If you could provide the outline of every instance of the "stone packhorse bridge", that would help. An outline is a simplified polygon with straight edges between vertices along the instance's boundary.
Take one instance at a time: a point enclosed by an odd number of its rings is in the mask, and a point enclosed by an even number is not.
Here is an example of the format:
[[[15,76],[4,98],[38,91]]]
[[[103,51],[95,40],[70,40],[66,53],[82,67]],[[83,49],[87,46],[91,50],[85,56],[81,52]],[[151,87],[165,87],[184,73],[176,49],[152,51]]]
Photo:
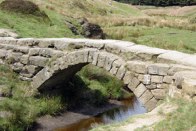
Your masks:
[[[22,80],[31,81],[33,87],[41,91],[48,90],[55,87],[59,84],[66,81],[83,67],[90,63],[99,67],[103,68],[124,82],[128,87],[137,97],[149,111],[156,107],[157,102],[162,99],[168,94],[172,96],[183,96],[189,99],[195,99],[196,77],[196,55],[185,54],[180,52],[155,48],[139,45],[129,42],[113,40],[100,40],[78,39],[70,39],[66,38],[60,39],[36,39],[30,38],[26,39],[0,38],[0,61],[9,64],[15,72],[17,72]]]

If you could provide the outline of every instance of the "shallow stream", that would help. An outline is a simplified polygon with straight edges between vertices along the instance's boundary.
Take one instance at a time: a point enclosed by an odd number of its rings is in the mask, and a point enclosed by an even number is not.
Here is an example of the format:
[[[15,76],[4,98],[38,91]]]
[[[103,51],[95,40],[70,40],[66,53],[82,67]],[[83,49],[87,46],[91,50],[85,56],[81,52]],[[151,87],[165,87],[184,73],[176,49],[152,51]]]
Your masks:
[[[111,109],[102,113],[99,114],[93,117],[88,118],[79,120],[76,122],[69,125],[66,125],[66,127],[58,128],[54,130],[56,131],[87,131],[92,128],[97,126],[99,124],[108,124],[110,123],[123,121],[127,119],[131,116],[138,114],[142,114],[146,112],[146,110],[137,99],[136,97],[133,97],[128,99],[120,101],[117,101],[116,104],[119,104],[118,108]]]

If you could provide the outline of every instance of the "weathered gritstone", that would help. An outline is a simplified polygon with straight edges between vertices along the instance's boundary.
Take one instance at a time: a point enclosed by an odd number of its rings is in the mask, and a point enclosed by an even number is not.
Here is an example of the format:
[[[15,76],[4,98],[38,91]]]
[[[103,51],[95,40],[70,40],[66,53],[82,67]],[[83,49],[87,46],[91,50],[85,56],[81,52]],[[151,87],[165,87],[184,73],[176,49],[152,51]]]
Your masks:
[[[90,63],[104,69],[124,82],[127,86],[138,98],[149,111],[155,108],[158,101],[163,99],[168,94],[172,96],[179,96],[186,93],[185,97],[189,96],[189,99],[195,99],[196,90],[195,89],[196,78],[190,77],[192,78],[187,77],[187,73],[189,77],[191,71],[193,75],[196,75],[196,56],[175,51],[166,50],[139,45],[129,42],[113,40],[100,40],[78,39],[71,39],[67,38],[57,39],[38,39],[28,38],[24,39],[4,38],[0,38],[0,59],[1,63],[5,62],[11,66],[13,70],[19,73],[21,79],[31,81],[33,87],[41,91],[48,90],[66,81],[83,67]]]

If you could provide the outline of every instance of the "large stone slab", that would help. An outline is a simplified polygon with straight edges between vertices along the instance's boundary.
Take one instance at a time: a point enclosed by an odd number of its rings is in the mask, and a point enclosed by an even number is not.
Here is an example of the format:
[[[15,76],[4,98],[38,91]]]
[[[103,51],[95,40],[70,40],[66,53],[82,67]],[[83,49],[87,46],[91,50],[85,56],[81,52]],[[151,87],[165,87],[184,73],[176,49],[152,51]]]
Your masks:
[[[145,74],[147,73],[147,66],[148,64],[144,62],[138,61],[128,61],[127,64],[127,68],[131,71],[138,73]]]
[[[180,61],[183,59],[190,57],[190,55],[176,51],[169,51],[171,52],[164,53],[158,56],[158,62],[163,63],[182,63]]]

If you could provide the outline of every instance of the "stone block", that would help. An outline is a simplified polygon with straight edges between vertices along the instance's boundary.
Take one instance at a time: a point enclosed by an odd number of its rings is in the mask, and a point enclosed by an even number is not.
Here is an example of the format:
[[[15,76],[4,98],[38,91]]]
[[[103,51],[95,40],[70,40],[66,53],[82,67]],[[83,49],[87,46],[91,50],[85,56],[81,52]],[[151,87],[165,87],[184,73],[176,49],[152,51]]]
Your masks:
[[[21,53],[9,52],[6,59],[11,63],[19,62],[23,54]]]
[[[157,87],[157,85],[155,84],[149,84],[151,85],[146,85],[147,89],[151,89],[150,90],[158,88]]]
[[[122,80],[125,74],[126,70],[124,66],[121,66],[118,70],[116,76],[119,80]]]
[[[93,54],[93,59],[92,63],[93,65],[97,65],[99,54],[100,53],[96,52]]]
[[[185,79],[182,83],[182,91],[187,94],[191,97],[195,96],[196,94],[196,79]]]
[[[164,53],[158,56],[158,62],[163,63],[180,63],[181,60],[190,56],[190,55],[176,51],[169,51],[171,52]]]
[[[31,65],[29,65],[24,68],[28,71],[27,72],[33,75],[37,74],[40,70],[41,68],[37,66]]]
[[[11,66],[14,71],[18,73],[22,71],[24,65],[18,62],[19,63],[15,63]]]
[[[29,56],[38,56],[40,51],[40,48],[31,48],[29,51]]]
[[[32,65],[43,67],[46,66],[47,62],[48,64],[49,59],[44,57],[38,56],[32,56],[30,57],[29,58],[29,63]]]
[[[142,62],[138,61],[128,61],[127,64],[127,68],[131,71],[138,73],[145,74],[147,73],[147,63]]]
[[[169,87],[169,85],[164,83],[162,84],[157,84],[157,88],[160,89],[168,89]]]
[[[163,81],[165,83],[172,84],[173,82],[173,77],[171,76],[164,76]]]
[[[108,54],[108,56],[106,58],[104,68],[108,71],[110,71],[112,67],[113,62],[118,59],[116,56],[112,56]]]
[[[53,50],[49,48],[43,48],[39,49],[39,55],[45,57],[49,58],[53,56]],[[29,52],[34,53],[32,51]],[[35,54],[36,54],[36,53],[35,52]]]
[[[158,102],[154,97],[148,101],[145,105],[145,106],[149,112],[153,110],[157,105]]]
[[[0,58],[3,59],[6,57],[7,53],[7,51],[2,49],[0,49]]]
[[[147,85],[151,84],[151,76],[149,75],[140,75],[138,76],[138,80],[140,80],[143,84]]]
[[[28,64],[29,56],[27,55],[23,55],[20,60],[21,63],[24,64]]]
[[[125,64],[125,62],[123,60],[119,59],[117,60],[115,60],[112,65],[112,69],[110,71],[111,74],[116,75],[118,70],[120,67],[120,66]]]
[[[129,71],[126,71],[125,75],[123,79],[124,84],[129,84],[133,78],[134,76],[134,74]]]
[[[29,47],[18,46],[14,48],[13,51],[16,52],[20,52],[24,54],[28,54],[29,50]]]
[[[147,89],[141,82],[140,86],[139,84],[138,87],[133,91],[137,98],[138,97],[139,98]]]
[[[166,95],[166,90],[164,89],[153,89],[155,90],[151,90],[151,91],[153,95],[156,99],[164,99]]]
[[[97,54],[97,50],[89,50],[88,61],[88,62],[92,63],[93,61],[93,57],[96,52]]]
[[[148,66],[148,72],[149,74],[158,75],[167,75],[168,69],[169,71],[169,66],[166,64],[152,64]]]
[[[103,68],[105,64],[106,58],[105,54],[101,53],[100,52],[98,59],[97,66]]]
[[[128,88],[132,91],[134,91],[136,88],[140,83],[140,82],[136,77],[132,77],[134,78],[130,79],[130,81],[128,85]]]
[[[152,75],[151,78],[151,82],[154,83],[163,83],[163,76],[156,76]]]
[[[142,104],[144,105],[153,97],[152,93],[148,90],[146,90],[139,99]]]
[[[168,75],[172,76],[176,73],[182,71],[189,71],[194,70],[196,69],[191,67],[180,65],[174,65],[174,63],[170,69],[169,68]]]

